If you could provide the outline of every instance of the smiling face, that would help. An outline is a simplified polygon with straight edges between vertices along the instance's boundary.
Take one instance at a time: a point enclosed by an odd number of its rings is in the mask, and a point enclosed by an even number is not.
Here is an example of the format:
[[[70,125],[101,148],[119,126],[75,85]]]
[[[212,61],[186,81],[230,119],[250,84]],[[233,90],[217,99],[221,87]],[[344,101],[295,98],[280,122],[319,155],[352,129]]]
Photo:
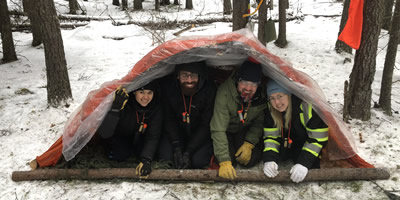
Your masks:
[[[288,95],[284,93],[278,92],[279,93],[274,93],[270,95],[269,100],[269,101],[273,108],[279,111],[279,112],[283,112],[287,110],[289,102],[289,95]]]
[[[145,107],[152,101],[154,94],[155,93],[151,90],[138,90],[134,92],[135,98],[138,103],[143,107]]]
[[[197,73],[193,73],[188,71],[181,70],[178,75],[178,78],[180,82],[181,86],[185,87],[186,88],[190,88],[188,89],[195,88],[197,86],[199,79],[199,75]]]
[[[188,71],[183,70],[179,71],[177,78],[179,81],[180,87],[182,92],[187,96],[191,96],[195,94],[198,89],[199,81],[199,74],[190,72]]]
[[[239,80],[238,83],[237,89],[242,98],[246,101],[251,100],[254,95],[256,92],[258,87],[258,83],[252,82],[251,81]]]

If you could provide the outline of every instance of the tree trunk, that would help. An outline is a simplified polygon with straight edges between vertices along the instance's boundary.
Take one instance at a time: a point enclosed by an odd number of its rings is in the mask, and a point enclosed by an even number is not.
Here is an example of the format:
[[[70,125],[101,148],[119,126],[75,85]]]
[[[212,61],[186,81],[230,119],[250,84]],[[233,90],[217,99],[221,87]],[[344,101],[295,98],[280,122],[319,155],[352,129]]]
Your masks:
[[[39,11],[39,15],[41,22],[41,29],[43,36],[43,40],[45,55],[46,66],[47,84],[47,94],[48,104],[51,106],[56,107],[60,105],[65,101],[72,97],[68,74],[67,67],[64,50],[63,42],[60,29],[60,25],[57,16],[53,0],[37,0]]]
[[[266,39],[265,27],[267,20],[267,0],[264,0],[258,11],[259,18],[258,23],[258,39],[265,47],[267,42]],[[258,0],[258,4],[260,1],[261,0]]]
[[[193,9],[193,5],[192,0],[186,0],[186,7],[184,8],[189,9]]]
[[[128,6],[128,0],[122,0],[122,10],[127,10]]]
[[[134,10],[142,10],[143,8],[142,4],[142,0],[134,0]]]
[[[23,0],[23,4],[24,10],[28,15],[29,21],[30,19],[31,24],[32,38],[33,36],[32,42],[32,46],[35,47],[41,44],[42,44],[42,34],[40,28],[40,20],[37,6],[39,5],[36,2],[35,4],[35,0]]]
[[[101,169],[40,169],[32,171],[14,171],[11,177],[13,181],[45,180],[80,179],[92,180],[95,179],[107,179],[124,178],[139,179],[135,172],[135,170],[131,168],[105,168]],[[391,178],[388,169],[374,168],[327,168],[325,169],[310,169],[304,180],[305,182],[316,181],[342,181],[365,180],[383,180]],[[222,178],[217,175],[217,170],[165,170],[157,169],[152,171],[147,180],[189,181],[194,181],[199,182],[206,181],[231,182],[231,180]],[[237,178],[233,181],[242,182],[291,182],[290,178],[290,174],[288,170],[280,170],[280,173],[274,178],[269,178],[264,175],[262,171],[258,170],[236,170],[237,174]]]
[[[279,31],[277,40],[275,41],[275,45],[281,48],[283,48],[287,46],[286,31],[286,14],[287,0],[279,0]]]
[[[342,16],[340,24],[340,29],[338,35],[338,37],[343,30],[345,26],[348,19],[348,13],[350,2],[352,0],[346,0],[344,3],[342,14]],[[352,54],[352,48],[350,47],[345,43],[340,40],[336,39],[335,49],[337,53],[346,52]]]
[[[7,1],[8,0],[0,0],[0,31],[2,43],[3,56],[2,61],[5,62],[9,62],[17,60],[17,58],[15,50],[11,28],[11,24],[8,10]]]
[[[243,15],[248,13],[248,8],[249,0],[233,0],[233,31],[235,31],[246,27],[246,25],[248,22],[248,18],[246,17],[242,17]]]
[[[174,0],[174,5],[179,5],[179,0]]]
[[[170,0],[161,0],[161,5],[169,5],[170,4]]]
[[[384,0],[385,2],[384,15],[382,23],[382,29],[384,29],[390,31],[390,29],[392,18],[392,14],[393,10],[394,0]]]
[[[77,10],[79,9],[79,5],[77,1],[78,0],[69,0],[69,6],[70,10],[69,14],[77,14],[76,11]]]
[[[120,5],[119,0],[113,0],[112,3],[112,5],[119,6]]]
[[[350,75],[349,89],[348,93],[347,106],[348,112],[351,117],[365,121],[370,119],[371,98],[372,94],[371,84],[372,84],[374,78],[376,67],[376,58],[378,41],[381,27],[381,21],[383,14],[383,2],[380,0],[365,0],[363,15],[364,19],[363,21],[362,38],[359,50],[356,51],[354,66]]]
[[[155,0],[155,10],[158,11],[159,11],[160,5],[160,0]]]
[[[231,0],[223,0],[223,14],[229,15],[232,14],[232,7]]]
[[[379,105],[381,106],[385,113],[391,116],[392,115],[391,108],[391,96],[392,86],[393,72],[395,64],[398,44],[400,40],[400,0],[396,1],[395,9],[392,21],[391,26],[390,36],[385,60],[380,92]]]

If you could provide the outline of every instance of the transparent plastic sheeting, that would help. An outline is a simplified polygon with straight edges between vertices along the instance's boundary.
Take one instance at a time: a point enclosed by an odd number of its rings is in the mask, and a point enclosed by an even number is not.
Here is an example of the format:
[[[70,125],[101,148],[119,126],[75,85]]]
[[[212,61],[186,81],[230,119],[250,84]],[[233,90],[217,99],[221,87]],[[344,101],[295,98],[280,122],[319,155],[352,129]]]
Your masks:
[[[250,56],[260,62],[263,67],[263,74],[273,79],[278,82],[286,89],[307,102],[312,103],[315,110],[330,127],[330,138],[328,144],[328,151],[329,159],[333,160],[349,158],[355,155],[355,146],[351,133],[346,125],[341,119],[339,115],[332,109],[325,99],[323,92],[315,81],[306,74],[292,68],[290,64],[278,57],[270,53],[256,38],[252,32],[247,29],[241,29],[241,30],[225,34],[210,36],[198,36],[182,37],[168,41],[155,48],[141,59],[128,73],[125,77],[105,83],[98,89],[90,92],[84,102],[71,116],[65,126],[63,136],[63,152],[64,157],[67,161],[72,159],[88,143],[95,133],[111,106],[114,92],[119,85],[123,85],[130,92],[148,83],[153,80],[172,73],[176,64],[193,62],[203,60],[210,66],[238,66]]]

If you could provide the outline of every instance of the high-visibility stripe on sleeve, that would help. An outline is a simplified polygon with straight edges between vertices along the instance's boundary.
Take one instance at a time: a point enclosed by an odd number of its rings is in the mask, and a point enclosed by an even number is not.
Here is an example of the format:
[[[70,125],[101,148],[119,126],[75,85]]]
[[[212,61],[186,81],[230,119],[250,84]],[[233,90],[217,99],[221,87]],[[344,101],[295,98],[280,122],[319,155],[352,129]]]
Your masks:
[[[264,148],[263,152],[269,151],[273,151],[277,153],[279,153],[279,151],[277,149],[273,148]]]
[[[277,153],[279,153],[280,142],[276,141],[279,137],[281,137],[279,133],[279,129],[277,128],[264,128],[264,147],[265,147],[263,151],[265,152],[268,151],[273,151]]]
[[[268,138],[264,140],[264,147],[265,147],[264,151],[268,151],[266,149],[275,151],[275,152],[279,153],[279,151],[280,143],[274,139],[271,139],[269,136]]]
[[[304,114],[302,113],[300,113],[300,120],[303,126],[306,127],[305,119],[304,118]]]
[[[305,102],[304,102],[300,105],[300,109],[304,112],[299,114],[303,117],[301,117],[301,121],[304,127],[306,127],[306,125],[308,122],[312,117],[312,104],[309,104]]]
[[[326,142],[328,139],[328,128],[311,129],[307,127],[307,124],[310,119],[311,119],[312,115],[312,105],[304,102],[300,105],[300,107],[303,112],[304,113],[300,113],[300,120],[303,125],[306,129],[309,137],[314,139],[318,141],[319,142]]]
[[[267,137],[275,137],[275,138],[279,136],[279,129],[277,128],[264,128],[264,138]]]
[[[310,143],[306,142],[303,147],[302,149],[309,152],[315,156],[318,157],[319,154],[323,146],[321,144],[317,143]]]
[[[279,148],[280,144],[280,143],[272,139],[268,139],[264,140],[265,147],[267,147],[267,145],[271,147]]]
[[[328,139],[328,134],[329,136],[328,129],[329,128],[317,129],[311,129],[307,128],[306,127],[307,131],[309,137],[314,139],[318,141],[319,142],[326,142]]]

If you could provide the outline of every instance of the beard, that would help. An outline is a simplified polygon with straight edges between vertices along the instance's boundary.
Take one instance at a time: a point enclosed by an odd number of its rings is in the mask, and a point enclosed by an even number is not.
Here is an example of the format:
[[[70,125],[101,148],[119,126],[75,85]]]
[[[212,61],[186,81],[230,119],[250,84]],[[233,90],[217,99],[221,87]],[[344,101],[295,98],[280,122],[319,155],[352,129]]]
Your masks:
[[[181,83],[180,85],[182,93],[187,96],[192,96],[197,92],[198,88],[198,83],[194,83],[195,85],[196,86],[192,88],[188,88],[187,85],[186,87],[187,83]]]
[[[252,97],[253,99],[254,93],[248,93],[242,92],[240,95],[244,102],[248,102],[251,101]]]

